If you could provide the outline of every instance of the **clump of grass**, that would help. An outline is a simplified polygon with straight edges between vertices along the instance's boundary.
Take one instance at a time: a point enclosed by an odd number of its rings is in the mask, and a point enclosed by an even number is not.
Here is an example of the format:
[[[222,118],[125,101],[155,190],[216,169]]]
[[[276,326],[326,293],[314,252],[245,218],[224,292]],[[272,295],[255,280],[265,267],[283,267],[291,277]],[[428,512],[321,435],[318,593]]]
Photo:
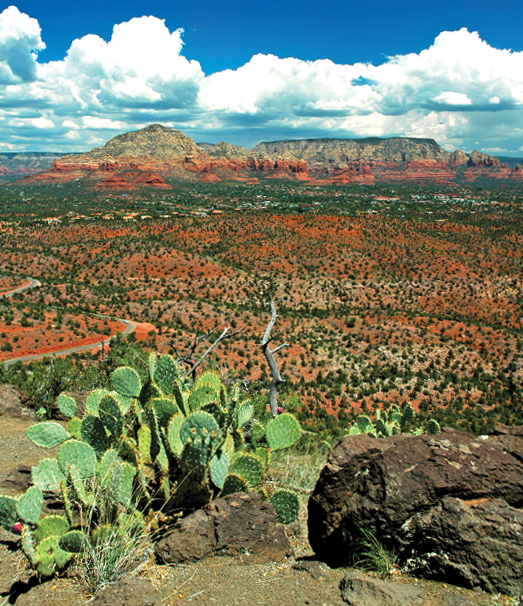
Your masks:
[[[86,588],[89,593],[94,594],[107,584],[112,583],[134,572],[149,562],[153,552],[150,535],[145,531],[135,532],[124,523],[105,527],[96,541],[86,541],[82,553],[78,554],[74,571],[77,578]]]
[[[76,503],[82,527],[86,534],[82,546],[82,551],[75,556],[74,574],[89,593],[94,594],[106,585],[115,582],[132,573],[149,562],[153,552],[151,534],[141,513],[136,510],[134,504],[138,497],[133,497],[127,505],[116,503],[109,484],[102,478],[96,477],[91,480],[90,493],[94,495],[92,502],[86,508],[80,503]]]
[[[371,531],[360,527],[361,536],[357,544],[355,552],[353,557],[354,559],[353,567],[366,572],[374,572],[380,577],[385,577],[391,574],[398,566],[398,558],[394,551],[390,550],[383,545]]]
[[[306,452],[287,451],[275,452],[271,463],[270,472],[275,485],[279,488],[284,488],[296,491],[300,495],[308,497],[314,488],[318,479],[321,470],[325,464],[330,450],[330,445],[317,444]]]

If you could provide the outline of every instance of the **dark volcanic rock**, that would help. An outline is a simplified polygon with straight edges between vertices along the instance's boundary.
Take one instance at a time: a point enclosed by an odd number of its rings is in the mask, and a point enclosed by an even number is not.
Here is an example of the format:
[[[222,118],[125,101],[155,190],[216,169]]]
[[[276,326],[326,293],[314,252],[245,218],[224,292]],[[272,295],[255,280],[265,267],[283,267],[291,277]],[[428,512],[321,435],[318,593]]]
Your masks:
[[[0,387],[0,416],[14,418],[33,417],[35,416],[34,411],[28,409],[27,407],[32,406],[33,402],[29,399],[27,395],[16,387],[8,384],[2,384]]]
[[[434,544],[429,541],[431,525],[422,525],[423,516],[436,516],[441,526],[446,525],[439,513],[447,496],[463,501],[503,499],[510,511],[495,511],[509,528],[511,522],[519,524],[515,510],[523,504],[523,464],[519,453],[523,453],[523,437],[514,432],[483,440],[459,431],[446,431],[434,436],[397,435],[386,439],[374,439],[364,434],[343,438],[334,448],[309,502],[309,540],[317,556],[330,564],[339,565],[350,559],[355,539],[362,528],[372,531],[383,543],[398,550],[403,561],[411,555],[416,543],[421,541],[423,532],[427,532],[427,550],[433,550]],[[496,523],[482,531],[487,539],[504,543],[494,553],[505,551],[517,558],[519,552],[513,550],[513,537],[501,530],[496,535]],[[476,576],[474,581],[462,581],[469,585],[499,589],[498,576],[490,567],[485,573],[491,581],[483,580]],[[456,538],[456,544],[445,543],[444,553],[452,562],[455,549],[457,566],[464,548]],[[469,528],[471,512],[464,506],[451,522],[456,529],[462,514],[464,527]],[[471,548],[467,552],[473,570],[482,571],[482,564],[473,560],[481,557],[482,549]],[[413,539],[406,530],[411,523],[417,530]],[[422,558],[424,550],[416,551],[416,558]],[[495,515],[487,507],[484,515]],[[474,541],[484,540],[481,533]],[[419,520],[417,527],[413,520]]]
[[[423,591],[409,586],[382,580],[366,576],[355,571],[351,571],[340,583],[340,588],[343,600],[351,606],[409,606],[422,605],[424,600]]]
[[[477,606],[477,602],[473,602],[457,595],[439,590],[436,595],[420,587],[414,587],[399,581],[383,580],[367,576],[355,571],[350,571],[340,584],[342,599],[350,606]]]
[[[127,577],[113,584],[108,585],[102,589],[92,602],[93,606],[156,606],[165,603],[160,594],[147,579],[133,577]]]
[[[283,526],[277,523],[276,513],[272,504],[262,500],[260,495],[252,493],[247,494],[236,493],[213,501],[201,509],[181,520],[174,529],[157,542],[155,549],[158,560],[165,563],[178,563],[198,560],[211,555],[243,556],[249,563],[263,563],[273,561],[282,561],[292,551]]]
[[[425,514],[419,514],[407,521],[401,531],[401,537],[410,550],[406,568],[415,575],[449,582],[471,588],[480,588],[486,591],[519,595],[523,590],[523,511],[509,506],[503,499],[468,501],[447,497]]]
[[[16,492],[24,492],[31,486],[31,467],[21,464],[15,468],[8,472],[6,479],[0,483],[1,488],[8,488]]]

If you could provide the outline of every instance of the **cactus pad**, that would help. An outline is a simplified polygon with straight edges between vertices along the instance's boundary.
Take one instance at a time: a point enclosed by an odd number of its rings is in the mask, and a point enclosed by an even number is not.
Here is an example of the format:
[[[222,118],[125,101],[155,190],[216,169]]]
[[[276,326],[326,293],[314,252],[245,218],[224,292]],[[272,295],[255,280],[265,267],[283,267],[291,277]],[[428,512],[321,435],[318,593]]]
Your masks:
[[[50,536],[38,543],[35,549],[35,554],[37,562],[37,570],[40,575],[45,576],[52,576],[56,570],[62,570],[72,557],[71,553],[67,552],[60,548],[60,538],[56,536]]]
[[[46,421],[29,427],[26,432],[27,437],[38,446],[46,448],[53,448],[61,444],[72,437],[67,430],[60,424],[52,421]]]
[[[43,492],[58,492],[60,489],[60,483],[65,481],[66,479],[60,468],[56,459],[41,459],[38,465],[32,468],[32,480],[35,486],[38,486]]]
[[[287,524],[291,523],[298,517],[300,505],[298,495],[293,491],[285,489],[280,489],[271,496],[270,501],[275,509],[280,523]]]
[[[188,406],[185,399],[184,400],[182,389],[179,381],[175,380],[173,384],[172,390],[172,394],[174,397],[179,408],[184,414],[188,414]]]
[[[359,414],[357,420],[357,424],[360,430],[365,433],[372,429],[372,422],[371,418],[367,415],[363,414]]]
[[[121,460],[117,451],[113,449],[110,449],[106,451],[98,465],[97,472],[97,476],[102,484],[107,484],[111,477],[115,466]]]
[[[171,418],[177,413],[181,412],[175,400],[167,397],[161,398],[153,398],[148,404],[154,408],[158,421],[159,427],[167,427]]]
[[[412,423],[414,419],[415,415],[415,411],[410,403],[408,403],[404,409],[402,419],[402,426],[406,426]]]
[[[87,413],[92,413],[90,414],[98,415],[99,405],[100,401],[105,394],[109,393],[108,390],[99,388],[94,390],[87,396],[85,405]]]
[[[70,464],[68,469],[69,473],[69,482],[72,487],[73,491],[78,503],[79,503],[84,507],[89,507],[92,502],[90,497],[87,493],[86,488],[77,468],[75,464]]]
[[[180,437],[180,431],[181,427],[185,420],[185,417],[180,413],[178,413],[170,420],[167,432],[167,441],[170,449],[173,454],[177,456],[181,455],[184,445]]]
[[[99,417],[106,430],[115,438],[120,436],[123,428],[123,414],[118,400],[112,395],[107,394],[101,398],[99,405]]]
[[[200,410],[207,412],[213,416],[221,428],[225,427],[227,423],[229,416],[229,411],[221,406],[218,402],[210,402],[202,406]]]
[[[132,397],[128,397],[121,394],[114,390],[107,393],[115,397],[120,405],[121,410],[124,415],[130,410],[134,400]]]
[[[248,402],[244,402],[246,403],[241,404],[238,409],[237,424],[240,429],[242,427],[252,419],[254,411],[254,405]]]
[[[221,389],[222,383],[219,376],[215,372],[211,371],[206,371],[199,376],[196,383],[196,387],[203,385],[207,385],[214,389],[217,394],[219,394]]]
[[[155,374],[158,361],[158,355],[154,352],[150,352],[148,359],[148,366],[150,381],[154,381]]]
[[[117,465],[112,476],[111,489],[114,500],[118,503],[125,506],[129,505],[132,497],[133,483],[136,472],[136,468],[128,463],[122,462]]]
[[[296,418],[291,413],[284,413],[277,416],[268,423],[266,430],[266,438],[269,445],[273,450],[277,450],[289,447],[293,445],[299,440],[301,433],[300,425]]]
[[[32,532],[27,526],[22,529],[22,538],[21,542],[22,548],[25,554],[28,558],[32,566],[36,566],[38,562],[36,557],[34,537]]]
[[[222,446],[213,457],[210,462],[210,476],[212,481],[217,488],[222,489],[229,469],[229,458],[225,449]]]
[[[196,386],[194,390],[190,393],[188,401],[189,410],[193,412],[199,410],[202,406],[211,402],[219,402],[219,393],[210,385],[204,383]]]
[[[59,537],[69,531],[70,527],[68,522],[64,517],[57,515],[49,515],[40,520],[35,530],[33,530],[32,535],[35,543],[39,543],[46,538],[53,536]]]
[[[134,397],[138,398],[142,389],[142,383],[138,374],[132,367],[123,366],[114,370],[110,377],[112,386],[116,391],[124,396],[132,398]]]
[[[72,438],[77,439],[81,439],[81,426],[82,422],[80,418],[74,416],[68,423],[68,430]]]
[[[142,461],[146,463],[152,463],[151,454],[151,431],[148,425],[142,424],[139,428],[137,432],[138,448],[140,455]]]
[[[107,436],[106,431],[102,422],[98,417],[92,414],[87,414],[82,421],[81,428],[81,436],[84,442],[88,443],[98,454],[100,456],[107,450]]]
[[[140,402],[145,406],[150,399],[154,398],[163,398],[165,394],[162,391],[158,385],[153,382],[149,382],[144,385],[141,391],[139,398]]]
[[[236,451],[240,451],[244,449],[245,445],[245,439],[242,431],[237,429],[235,429],[232,434],[233,444],[234,444],[234,448]]]
[[[192,438],[199,437],[204,441],[208,436],[212,436],[213,442],[218,442],[220,435],[220,430],[218,424],[212,415],[203,411],[198,411],[189,415],[180,428],[180,438],[182,443],[185,444]]]
[[[173,394],[173,390],[175,382],[180,377],[180,371],[178,365],[172,356],[164,353],[157,362],[154,374],[154,380],[165,394]]]
[[[16,507],[19,518],[23,520],[26,524],[36,525],[40,518],[44,501],[42,490],[37,486],[31,486],[18,500]]]
[[[264,440],[265,436],[265,430],[266,432],[265,426],[261,423],[256,420],[252,423],[251,430],[251,438],[254,444],[258,444]]]
[[[17,507],[17,500],[10,496],[4,495],[0,495],[0,526],[9,532],[13,532],[13,525],[17,522],[18,518]]]
[[[228,474],[225,480],[223,488],[220,494],[222,497],[238,492],[249,492],[249,486],[246,480],[236,474]]]
[[[56,403],[62,414],[67,417],[71,418],[75,416],[76,412],[76,401],[72,397],[68,396],[64,393],[59,395]]]
[[[266,472],[267,472],[271,459],[271,452],[268,448],[260,447],[256,447],[255,452],[256,456],[259,457],[263,464],[264,470]]]
[[[88,537],[86,533],[82,531],[78,530],[71,530],[60,537],[59,544],[60,548],[65,551],[71,553],[81,553],[84,549],[88,541]]]
[[[61,445],[58,455],[58,462],[64,475],[68,474],[69,465],[75,465],[79,473],[81,478],[89,478],[95,475],[97,463],[96,453],[94,449],[87,443],[75,440],[71,440]]]
[[[229,466],[229,470],[231,474],[235,474],[247,481],[249,487],[254,488],[262,482],[264,477],[264,468],[262,460],[254,454],[239,452],[234,455],[231,460]]]
[[[434,419],[430,419],[427,423],[425,427],[425,430],[427,434],[435,435],[436,434],[440,432],[440,426],[438,422]]]

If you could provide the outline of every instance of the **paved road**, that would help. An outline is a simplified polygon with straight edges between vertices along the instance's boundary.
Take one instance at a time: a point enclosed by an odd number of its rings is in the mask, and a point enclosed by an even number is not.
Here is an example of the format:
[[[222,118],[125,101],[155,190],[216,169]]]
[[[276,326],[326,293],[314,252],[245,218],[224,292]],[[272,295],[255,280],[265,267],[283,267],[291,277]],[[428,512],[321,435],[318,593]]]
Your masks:
[[[32,278],[28,278],[29,282],[29,284],[27,284],[21,287],[19,287],[13,290],[3,294],[0,294],[0,298],[5,297],[10,297],[16,293],[24,291],[28,289],[41,286],[41,284],[39,281]]]
[[[11,359],[4,362],[5,369],[19,361],[23,362],[35,360],[47,357],[59,356],[89,351],[101,347],[102,343],[107,346],[114,336],[112,336],[92,344],[74,347],[69,346],[53,352],[23,356]],[[18,292],[21,292],[30,288],[41,286],[39,281],[29,278],[30,283],[0,296],[1,297],[9,297]],[[125,329],[119,334],[124,335],[131,334],[136,328],[137,324],[131,320],[121,319],[116,319],[125,325]],[[96,314],[100,317],[108,317],[103,315]]]

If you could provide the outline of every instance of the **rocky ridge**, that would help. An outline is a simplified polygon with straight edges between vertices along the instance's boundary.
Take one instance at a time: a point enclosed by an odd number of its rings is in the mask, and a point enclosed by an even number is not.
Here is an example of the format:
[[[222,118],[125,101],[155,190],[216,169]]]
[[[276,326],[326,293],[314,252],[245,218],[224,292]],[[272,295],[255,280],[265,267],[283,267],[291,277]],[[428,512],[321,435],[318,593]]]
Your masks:
[[[0,153],[0,179],[3,181],[12,181],[20,178],[26,175],[34,174],[51,169],[53,162],[61,157],[64,154],[48,152],[25,152],[23,153]]]
[[[204,182],[229,181],[257,182],[261,179],[280,179],[295,180],[317,184],[373,183],[468,184],[504,182],[519,183],[523,181],[523,170],[518,163],[513,169],[498,159],[477,151],[467,154],[461,151],[448,152],[431,139],[402,138],[334,139],[318,139],[262,142],[252,150],[223,142],[216,144],[202,143],[198,145],[180,130],[155,124],[140,130],[116,136],[103,146],[84,154],[65,156],[54,162],[51,170],[26,178],[26,182],[51,183],[85,179],[87,184],[98,188],[121,189],[132,189],[136,187],[169,187],[169,181],[178,179]]]

